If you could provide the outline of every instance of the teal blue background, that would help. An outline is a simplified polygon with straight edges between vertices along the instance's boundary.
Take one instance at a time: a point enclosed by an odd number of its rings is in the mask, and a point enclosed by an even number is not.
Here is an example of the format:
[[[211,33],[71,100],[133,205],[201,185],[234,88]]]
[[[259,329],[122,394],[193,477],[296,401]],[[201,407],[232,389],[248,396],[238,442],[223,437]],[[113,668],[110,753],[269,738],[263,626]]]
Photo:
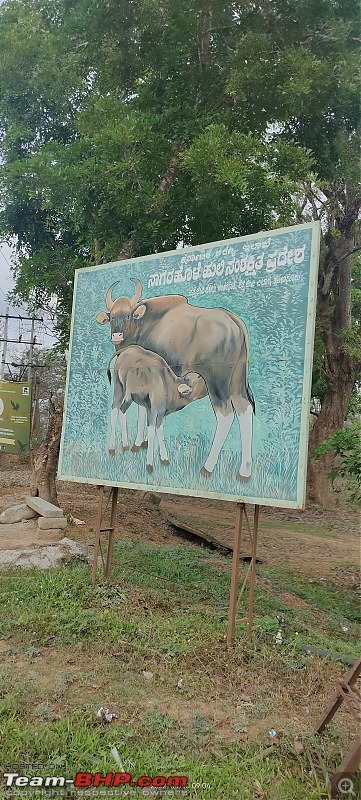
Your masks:
[[[189,289],[236,280],[253,280],[242,275],[208,279],[159,287],[148,288],[149,275],[168,269],[179,269],[181,258],[195,251],[203,252],[205,247],[180,249],[171,254],[163,254],[78,271],[73,313],[72,340],[68,370],[67,393],[59,470],[59,477],[110,483],[183,490],[209,494],[213,493],[280,501],[302,501],[297,495],[298,475],[301,453],[300,440],[306,330],[313,227],[306,226],[281,232],[266,233],[259,241],[266,242],[271,237],[269,249],[253,251],[265,253],[264,266],[255,279],[268,277],[265,267],[268,255],[276,249],[293,248],[306,244],[304,263],[276,269],[273,275],[281,276],[301,273],[300,281],[268,286],[255,286],[244,291],[228,291],[200,294],[196,299],[189,297]],[[241,462],[241,447],[238,423],[235,419],[212,476],[204,479],[199,473],[211,446],[215,429],[215,418],[208,396],[165,418],[165,439],[170,459],[169,468],[161,466],[156,444],[153,475],[148,475],[145,468],[146,452],[122,452],[119,427],[115,459],[108,456],[109,424],[113,390],[109,385],[106,374],[107,363],[114,350],[110,340],[110,325],[99,325],[95,319],[98,312],[105,310],[105,296],[110,284],[120,279],[112,297],[134,295],[133,276],[143,284],[142,299],[169,294],[184,294],[192,305],[207,307],[224,307],[243,319],[248,329],[250,344],[249,380],[256,402],[253,442],[253,467],[251,479],[247,484],[239,484],[235,478]],[[133,405],[126,414],[130,446],[135,440],[138,406]],[[226,242],[240,254],[245,244],[255,242],[252,236]],[[202,264],[213,260],[222,244],[206,245],[207,258]]]

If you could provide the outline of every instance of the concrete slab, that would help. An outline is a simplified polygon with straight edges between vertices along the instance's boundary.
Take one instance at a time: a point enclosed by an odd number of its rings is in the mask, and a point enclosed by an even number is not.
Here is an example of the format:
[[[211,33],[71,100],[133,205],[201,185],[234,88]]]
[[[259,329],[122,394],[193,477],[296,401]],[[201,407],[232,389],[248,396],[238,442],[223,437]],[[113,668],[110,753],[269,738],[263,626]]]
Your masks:
[[[38,517],[38,528],[44,531],[51,529],[65,529],[67,526],[67,521],[65,517]]]
[[[38,514],[45,517],[63,517],[63,511],[58,507],[46,501],[39,497],[25,496],[25,503]]]

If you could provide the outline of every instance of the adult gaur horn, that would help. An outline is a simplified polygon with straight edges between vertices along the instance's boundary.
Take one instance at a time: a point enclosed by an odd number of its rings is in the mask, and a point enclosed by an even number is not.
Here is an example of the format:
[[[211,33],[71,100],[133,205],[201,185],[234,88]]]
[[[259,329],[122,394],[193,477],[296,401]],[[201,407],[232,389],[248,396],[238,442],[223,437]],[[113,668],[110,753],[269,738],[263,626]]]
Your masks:
[[[107,293],[105,303],[108,311],[110,311],[112,307],[113,303],[111,295],[113,288],[121,281],[115,281],[110,287]]]
[[[131,281],[135,284],[136,288],[135,294],[134,295],[130,302],[131,302],[132,306],[134,306],[139,302],[142,292],[142,286],[139,280],[137,279],[133,279],[132,277]]]

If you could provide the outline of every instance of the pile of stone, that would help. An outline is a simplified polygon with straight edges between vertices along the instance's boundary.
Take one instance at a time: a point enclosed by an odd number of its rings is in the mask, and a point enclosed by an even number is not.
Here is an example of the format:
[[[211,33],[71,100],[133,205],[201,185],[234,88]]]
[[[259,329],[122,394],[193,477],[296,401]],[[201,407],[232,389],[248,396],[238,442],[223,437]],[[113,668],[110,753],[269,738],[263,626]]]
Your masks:
[[[63,513],[62,509],[38,497],[30,497],[25,497],[25,503],[17,505],[7,509],[0,514],[0,523],[5,524],[14,524],[25,520],[29,520],[37,517],[38,535],[39,540],[46,539],[47,542],[57,542],[65,536],[64,532],[67,527],[67,521]]]
[[[33,546],[22,550],[0,550],[0,568],[16,567],[46,569],[59,566],[64,562],[68,562],[74,558],[80,558],[92,563],[92,556],[89,552],[88,548],[64,536],[58,543],[47,544],[43,543],[37,547]]]

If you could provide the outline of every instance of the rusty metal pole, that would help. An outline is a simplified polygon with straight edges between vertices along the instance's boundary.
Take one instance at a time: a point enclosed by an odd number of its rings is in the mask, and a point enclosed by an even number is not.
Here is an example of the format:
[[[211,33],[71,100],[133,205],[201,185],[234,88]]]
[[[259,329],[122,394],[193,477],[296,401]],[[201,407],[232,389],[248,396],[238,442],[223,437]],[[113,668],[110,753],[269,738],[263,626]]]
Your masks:
[[[108,546],[106,566],[106,578],[110,577],[113,549],[115,533],[115,526],[117,506],[118,496],[118,487],[112,487],[111,508],[110,527],[109,531]]]
[[[234,637],[237,600],[238,583],[239,577],[239,563],[241,543],[244,506],[245,503],[237,502],[236,509],[236,519],[234,543],[232,566],[232,570],[230,594],[230,599],[228,623],[227,634],[227,645],[232,645]]]
[[[348,777],[351,772],[352,775],[356,773],[361,762],[361,736],[359,736],[352,746],[342,762],[336,770],[331,780],[331,795],[332,797],[341,795],[339,788],[343,775]],[[352,789],[352,782],[350,782],[350,789]],[[356,796],[355,792],[352,793]]]
[[[250,583],[249,606],[248,618],[247,635],[250,641],[252,638],[252,628],[253,616],[254,598],[255,576],[256,567],[257,545],[258,526],[259,518],[259,506],[255,504],[254,513],[254,522],[252,544],[252,557],[251,566]]]
[[[343,701],[343,697],[338,684],[338,686],[329,703],[326,709],[322,714],[315,727],[315,733],[319,734],[322,733],[341,705]],[[343,676],[343,683],[347,683],[351,687],[355,684],[357,680],[361,675],[361,655],[354,663],[350,670]]]
[[[98,487],[99,491],[98,510],[96,528],[96,532],[94,550],[92,570],[92,587],[94,588],[95,585],[97,568],[99,550],[100,540],[100,536],[103,507],[104,485]]]

